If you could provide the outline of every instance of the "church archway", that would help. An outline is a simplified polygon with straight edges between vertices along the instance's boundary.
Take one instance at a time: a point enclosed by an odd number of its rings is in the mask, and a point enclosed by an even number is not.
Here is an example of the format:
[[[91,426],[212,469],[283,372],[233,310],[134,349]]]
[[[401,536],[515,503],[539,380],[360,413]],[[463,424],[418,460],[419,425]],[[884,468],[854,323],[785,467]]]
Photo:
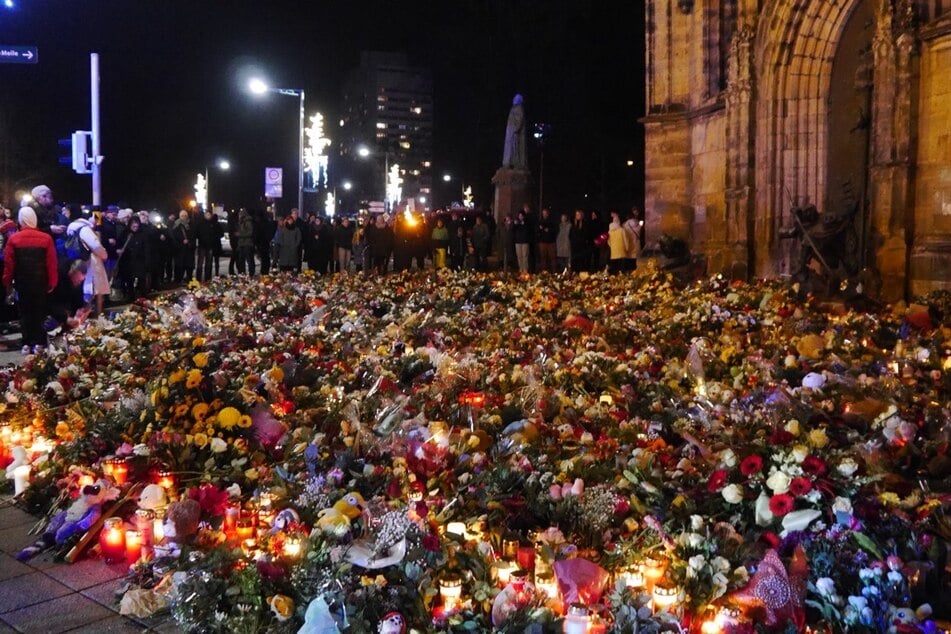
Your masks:
[[[830,172],[830,138],[830,114],[840,112],[841,102],[830,108],[831,87],[838,51],[842,54],[838,72],[847,73],[849,51],[840,46],[852,16],[856,16],[855,24],[864,25],[862,16],[872,0],[834,0],[819,2],[804,0],[782,0],[769,5],[769,11],[759,18],[755,56],[756,80],[756,164],[753,234],[753,257],[756,275],[780,275],[789,273],[793,265],[794,246],[779,239],[780,229],[793,223],[790,210],[793,205],[813,204],[822,209],[830,204],[830,179],[840,180],[838,166]]]

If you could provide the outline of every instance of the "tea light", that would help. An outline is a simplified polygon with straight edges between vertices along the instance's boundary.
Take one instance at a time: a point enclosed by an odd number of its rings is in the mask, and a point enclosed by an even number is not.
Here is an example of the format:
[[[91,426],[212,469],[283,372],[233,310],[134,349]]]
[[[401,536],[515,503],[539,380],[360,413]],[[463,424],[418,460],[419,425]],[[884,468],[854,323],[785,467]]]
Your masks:
[[[700,628],[701,634],[719,634],[722,630],[720,625],[714,618],[703,623]]]
[[[105,521],[99,537],[100,547],[105,562],[111,564],[119,562],[124,560],[126,556],[125,527],[122,518],[108,518]]]
[[[591,617],[588,608],[582,604],[574,603],[569,606],[567,614],[563,624],[563,634],[588,634],[591,623]]]
[[[136,530],[126,530],[125,537],[126,561],[130,566],[135,564],[142,556],[143,539],[141,531]]]
[[[290,535],[284,540],[283,552],[284,556],[293,559],[297,559],[300,555],[302,551],[302,541],[300,537],[296,535]]]
[[[449,522],[446,526],[445,532],[448,534],[453,534],[457,535],[461,538],[464,538],[466,534],[466,526],[464,522],[460,522]]]
[[[503,560],[498,562],[497,562],[495,567],[498,584],[502,587],[509,583],[511,575],[518,568],[514,561]]]
[[[462,583],[461,577],[457,575],[449,575],[440,581],[439,590],[445,612],[449,612],[457,610],[461,607]]]
[[[546,595],[549,599],[553,599],[559,597],[559,590],[557,582],[554,576],[550,574],[535,575],[535,588]]]
[[[652,595],[654,606],[654,612],[671,612],[676,606],[680,597],[680,588],[676,586],[659,583],[654,587]]]
[[[14,491],[15,496],[18,496],[23,493],[29,484],[31,471],[31,465],[21,465],[13,469]]]
[[[248,557],[252,557],[256,549],[257,545],[257,541],[253,538],[247,538],[242,541],[242,549]]]
[[[465,537],[467,541],[473,541],[478,542],[483,540],[485,531],[485,520],[474,520],[468,524]]]
[[[78,479],[77,484],[81,491],[81,489],[86,486],[95,484],[95,478],[91,474],[87,474],[83,473]]]
[[[646,582],[645,586],[648,591],[652,591],[655,585],[663,576],[667,567],[667,562],[662,559],[646,558],[643,563],[642,572]]]
[[[502,555],[504,558],[514,560],[517,556],[519,545],[519,540],[502,540]]]
[[[520,546],[517,551],[517,562],[520,568],[527,571],[531,571],[534,570],[535,564],[535,547],[528,545],[530,546]]]

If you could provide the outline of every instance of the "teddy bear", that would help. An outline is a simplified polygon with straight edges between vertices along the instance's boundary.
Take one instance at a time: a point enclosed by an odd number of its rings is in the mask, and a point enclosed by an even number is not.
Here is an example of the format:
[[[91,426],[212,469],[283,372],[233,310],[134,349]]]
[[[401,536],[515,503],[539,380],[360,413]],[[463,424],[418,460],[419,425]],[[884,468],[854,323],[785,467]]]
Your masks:
[[[201,506],[195,499],[186,499],[171,503],[167,509],[163,526],[165,544],[155,546],[156,556],[177,556],[180,552],[180,545],[188,542],[198,531],[201,514]]]
[[[83,487],[78,498],[66,509],[54,515],[40,539],[17,554],[16,558],[21,561],[27,560],[39,553],[56,545],[62,545],[75,535],[85,533],[98,521],[102,513],[102,506],[105,502],[116,500],[120,492],[117,488],[112,487],[108,481],[101,479],[94,484]]]

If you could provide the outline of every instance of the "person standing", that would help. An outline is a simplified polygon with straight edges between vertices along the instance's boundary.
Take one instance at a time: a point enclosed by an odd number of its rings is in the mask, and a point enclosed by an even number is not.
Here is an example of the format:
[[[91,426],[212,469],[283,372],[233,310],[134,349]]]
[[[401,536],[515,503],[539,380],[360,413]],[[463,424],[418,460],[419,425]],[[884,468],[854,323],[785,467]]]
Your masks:
[[[254,252],[255,246],[254,223],[247,209],[241,208],[238,215],[238,221],[236,233],[236,242],[234,248],[237,261],[236,266],[237,273],[241,275],[247,274],[254,275]]]
[[[273,239],[275,245],[279,270],[285,272],[296,272],[298,268],[298,260],[301,241],[301,233],[296,223],[294,216],[288,215],[279,225]]]
[[[351,225],[349,218],[344,217],[338,226],[335,227],[334,234],[334,241],[338,265],[340,274],[349,272],[352,255],[354,231]]]
[[[431,235],[434,257],[434,268],[438,269],[445,268],[447,263],[447,253],[449,241],[449,234],[442,217],[438,217],[436,221],[436,225],[433,229]]]
[[[99,316],[103,311],[105,298],[111,294],[111,286],[105,264],[109,254],[102,245],[94,230],[94,225],[87,215],[82,215],[68,225],[67,236],[78,234],[79,238],[90,253],[87,273],[84,285],[84,293],[89,300],[94,302],[94,317]]]
[[[626,229],[622,225],[619,212],[611,211],[611,222],[609,225],[607,242],[609,251],[609,260],[608,265],[609,271],[612,275],[619,273],[625,269],[627,265],[627,259],[630,246],[630,238]]]
[[[524,274],[529,272],[529,264],[530,246],[529,242],[530,236],[530,232],[524,211],[518,213],[513,223],[512,228],[513,237],[515,245],[515,250],[518,263],[519,272]]]
[[[538,248],[538,270],[543,271],[554,272],[556,265],[556,251],[557,229],[554,220],[551,215],[550,208],[542,208],[536,232]]]
[[[629,242],[629,246],[626,259],[626,270],[634,272],[637,268],[637,259],[643,244],[643,221],[640,217],[640,211],[635,205],[632,209],[632,216],[623,222],[623,226],[628,233]]]
[[[172,236],[175,247],[175,283],[190,282],[194,274],[195,256],[195,246],[194,231],[189,212],[185,210],[180,210],[179,215],[172,228]]]
[[[491,234],[488,226],[481,215],[477,215],[475,220],[475,224],[472,229],[471,240],[474,252],[474,265],[477,271],[487,271],[487,260],[491,242]]]
[[[577,272],[588,271],[590,264],[590,253],[593,246],[590,236],[587,219],[583,210],[577,209],[570,228],[569,238],[570,248],[570,254],[572,271]]]
[[[217,239],[220,249],[220,239],[217,238],[218,232],[217,222],[211,210],[206,210],[201,217],[196,219],[194,234],[195,236],[197,261],[196,270],[196,277],[198,281],[208,281],[212,278],[214,244]]]
[[[65,233],[66,227],[60,206],[55,204],[53,193],[47,185],[38,185],[32,189],[31,194],[33,198],[32,206],[37,217],[37,228],[53,237],[60,236]]]
[[[571,222],[568,214],[561,214],[561,217],[556,238],[556,259],[557,271],[564,271],[570,267],[571,259],[571,247],[570,240]]]
[[[31,207],[21,207],[18,216],[20,230],[11,236],[4,247],[4,267],[2,281],[7,293],[7,302],[12,303],[15,290],[20,314],[23,354],[43,352],[48,341],[44,325],[48,310],[49,296],[56,288],[58,281],[57,256],[54,243],[50,235],[39,230],[37,215]]]

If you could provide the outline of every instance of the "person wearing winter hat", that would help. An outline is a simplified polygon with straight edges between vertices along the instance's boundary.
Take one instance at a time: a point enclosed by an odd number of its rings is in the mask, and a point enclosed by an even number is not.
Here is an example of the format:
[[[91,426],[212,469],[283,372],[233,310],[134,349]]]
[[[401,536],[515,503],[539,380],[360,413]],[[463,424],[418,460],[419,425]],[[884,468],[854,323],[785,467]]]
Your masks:
[[[111,287],[105,265],[108,255],[95,231],[93,222],[87,217],[82,217],[71,222],[67,229],[67,237],[77,233],[90,252],[87,275],[84,286],[84,293],[89,298],[95,298],[95,312],[94,317],[102,313],[105,299],[111,292]]]
[[[7,292],[7,302],[12,303],[15,291],[19,310],[24,354],[39,353],[45,349],[47,337],[44,325],[47,313],[49,294],[56,288],[58,277],[56,250],[51,236],[37,229],[38,219],[32,207],[22,207],[17,217],[21,229],[10,237],[4,248],[4,268],[2,282]]]
[[[53,195],[51,189],[45,185],[38,185],[32,189],[31,194],[33,198],[32,207],[36,213],[38,229],[52,235],[60,235],[64,233],[66,229],[66,224],[63,219],[60,206],[55,204]]]

